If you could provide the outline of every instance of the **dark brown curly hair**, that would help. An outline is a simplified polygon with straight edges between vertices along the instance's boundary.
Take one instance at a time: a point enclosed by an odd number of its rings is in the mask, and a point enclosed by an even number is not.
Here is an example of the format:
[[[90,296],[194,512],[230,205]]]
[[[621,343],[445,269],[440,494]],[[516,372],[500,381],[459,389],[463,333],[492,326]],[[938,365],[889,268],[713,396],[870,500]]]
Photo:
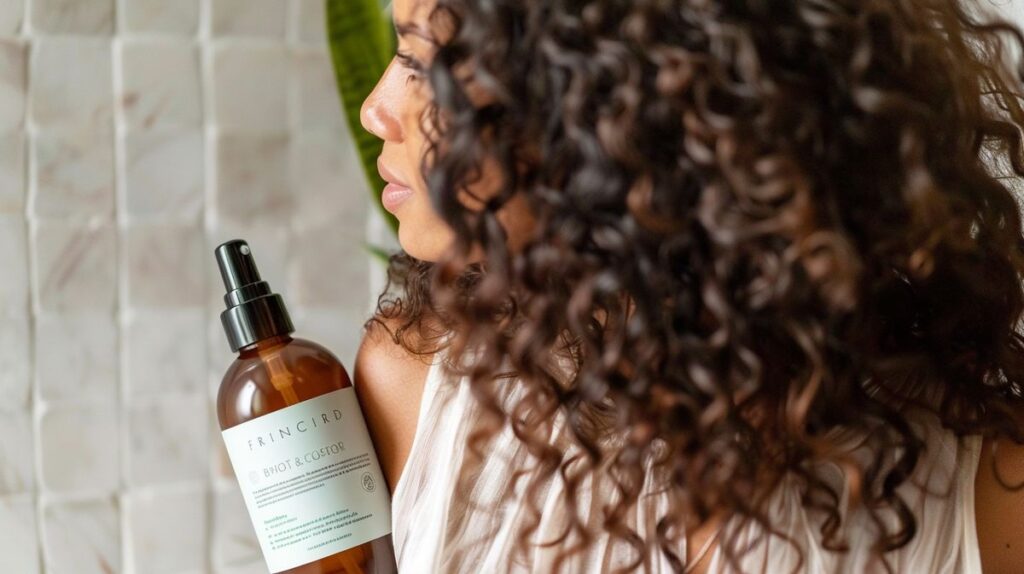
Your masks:
[[[608,473],[621,495],[602,525],[613,538],[641,550],[656,548],[680,571],[687,557],[677,555],[690,516],[703,521],[722,508],[785,538],[767,519],[764,500],[785,476],[798,476],[803,503],[824,513],[820,531],[826,548],[842,551],[840,496],[815,470],[818,462],[834,462],[853,476],[846,495],[866,509],[877,524],[876,558],[907,544],[915,534],[916,518],[896,490],[910,475],[927,445],[906,419],[909,406],[926,408],[958,435],[979,434],[1024,443],[1024,432],[1014,415],[1023,409],[1024,346],[1017,328],[1024,304],[1021,212],[1012,185],[1023,174],[1020,91],[1024,68],[1010,61],[1008,46],[1024,46],[1021,30],[976,3],[932,0],[439,0],[431,18],[450,30],[426,68],[432,102],[422,120],[433,135],[422,168],[434,206],[457,239],[445,260],[425,263],[400,252],[390,258],[387,286],[369,323],[388,320],[394,340],[418,355],[445,348],[455,364],[471,348],[478,353],[464,371],[488,422],[470,438],[476,458],[486,456],[488,440],[507,424],[545,470],[527,488],[532,503],[543,481],[561,472],[567,481],[565,509],[582,540],[593,540],[571,499],[588,472]],[[651,541],[624,525],[647,473],[640,463],[658,443],[668,449],[656,462],[669,481],[670,504]],[[538,224],[522,249],[511,250],[496,212],[516,193],[524,196]],[[502,189],[480,209],[470,211],[456,196],[479,180],[485,161],[499,167]],[[552,413],[564,413],[574,442],[586,455],[583,471],[548,441]],[[835,428],[862,432],[874,459],[867,464],[854,462],[827,433]],[[511,408],[498,400],[502,384],[514,376],[528,389]],[[573,367],[567,378],[552,370],[551,357],[568,357]],[[493,99],[477,105],[466,90],[472,81]],[[738,548],[724,537],[722,554],[735,567]],[[474,245],[485,255],[482,261],[467,258]],[[894,512],[896,528],[881,517]],[[518,541],[525,551],[529,528]]]

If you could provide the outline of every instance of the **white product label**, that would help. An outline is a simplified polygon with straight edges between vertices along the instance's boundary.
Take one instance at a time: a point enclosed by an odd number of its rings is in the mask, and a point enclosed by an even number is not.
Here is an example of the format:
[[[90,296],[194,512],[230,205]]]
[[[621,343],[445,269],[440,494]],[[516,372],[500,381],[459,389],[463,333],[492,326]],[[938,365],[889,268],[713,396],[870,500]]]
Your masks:
[[[353,387],[346,387],[290,406],[221,431],[224,441],[269,570],[274,573],[306,564],[391,533],[390,498]]]

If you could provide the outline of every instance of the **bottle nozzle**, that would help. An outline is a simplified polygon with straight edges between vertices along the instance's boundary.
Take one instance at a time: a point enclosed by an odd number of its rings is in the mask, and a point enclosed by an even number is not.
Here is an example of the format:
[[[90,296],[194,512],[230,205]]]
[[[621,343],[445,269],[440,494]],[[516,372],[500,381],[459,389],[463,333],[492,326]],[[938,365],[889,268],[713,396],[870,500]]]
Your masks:
[[[232,240],[221,245],[215,250],[215,254],[226,290],[231,291],[241,288],[241,286],[262,281],[257,269],[248,244],[242,240]]]
[[[221,315],[222,323],[233,351],[270,337],[292,333],[294,329],[286,308],[280,296],[272,292],[267,282],[262,280],[247,242],[240,240],[232,240],[222,244],[215,249],[215,255],[227,293],[224,298],[227,308]]]

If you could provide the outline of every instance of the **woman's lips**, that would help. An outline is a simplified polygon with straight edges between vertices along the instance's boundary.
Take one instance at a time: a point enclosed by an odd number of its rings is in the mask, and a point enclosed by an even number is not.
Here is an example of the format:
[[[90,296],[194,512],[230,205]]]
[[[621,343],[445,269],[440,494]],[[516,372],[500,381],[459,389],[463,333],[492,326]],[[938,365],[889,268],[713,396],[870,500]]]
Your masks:
[[[412,195],[413,191],[409,188],[389,181],[382,191],[382,204],[389,212],[394,213],[396,208],[405,200]]]

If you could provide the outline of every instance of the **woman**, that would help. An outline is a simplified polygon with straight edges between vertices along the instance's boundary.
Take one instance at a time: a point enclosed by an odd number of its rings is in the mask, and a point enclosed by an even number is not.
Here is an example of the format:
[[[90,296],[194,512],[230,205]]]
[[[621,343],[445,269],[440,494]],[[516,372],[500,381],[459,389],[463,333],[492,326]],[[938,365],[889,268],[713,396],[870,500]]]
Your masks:
[[[398,217],[402,251],[390,259],[389,281],[356,359],[356,385],[393,492],[395,545],[403,572],[601,571],[712,572],[1020,572],[1024,561],[1024,399],[1024,347],[1016,327],[1024,307],[1021,215],[1007,178],[1022,175],[1020,77],[1005,43],[1023,43],[1018,30],[971,3],[952,0],[547,0],[393,0],[399,50],[362,109],[362,125],[385,141],[378,168],[389,183],[382,201]]]

